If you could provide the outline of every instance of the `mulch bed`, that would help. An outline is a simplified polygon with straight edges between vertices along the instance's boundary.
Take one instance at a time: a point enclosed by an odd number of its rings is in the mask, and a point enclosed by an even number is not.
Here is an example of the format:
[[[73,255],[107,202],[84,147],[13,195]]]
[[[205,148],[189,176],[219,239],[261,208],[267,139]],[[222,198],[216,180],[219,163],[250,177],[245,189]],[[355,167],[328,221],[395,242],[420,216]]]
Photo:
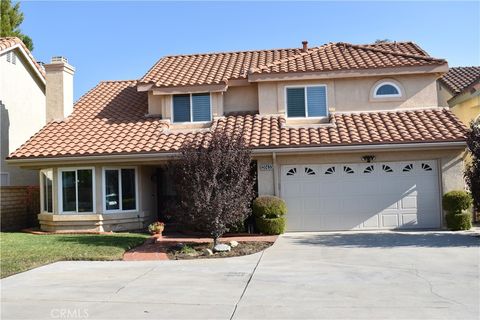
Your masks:
[[[250,241],[248,242],[239,242],[238,246],[234,247],[228,252],[220,252],[209,255],[204,254],[204,249],[212,249],[212,243],[187,243],[182,247],[177,244],[167,248],[167,255],[170,260],[199,259],[220,258],[241,256],[253,254],[262,251],[271,246],[274,242],[266,241]]]

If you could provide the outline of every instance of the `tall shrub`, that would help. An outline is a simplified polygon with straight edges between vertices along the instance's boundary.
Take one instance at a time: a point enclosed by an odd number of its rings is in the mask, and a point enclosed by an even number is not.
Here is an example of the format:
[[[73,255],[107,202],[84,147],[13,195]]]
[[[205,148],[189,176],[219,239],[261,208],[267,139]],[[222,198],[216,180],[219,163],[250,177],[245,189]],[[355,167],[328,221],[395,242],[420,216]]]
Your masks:
[[[176,212],[176,218],[185,224],[194,226],[199,230],[210,234],[214,241],[214,247],[219,237],[228,231],[230,227],[246,219],[251,212],[250,205],[254,195],[254,178],[251,173],[250,167],[251,163],[251,151],[239,136],[220,132],[209,135],[204,144],[200,145],[194,141],[186,144],[180,149],[181,154],[179,159],[170,163],[174,168],[173,172],[177,192],[179,200]]]

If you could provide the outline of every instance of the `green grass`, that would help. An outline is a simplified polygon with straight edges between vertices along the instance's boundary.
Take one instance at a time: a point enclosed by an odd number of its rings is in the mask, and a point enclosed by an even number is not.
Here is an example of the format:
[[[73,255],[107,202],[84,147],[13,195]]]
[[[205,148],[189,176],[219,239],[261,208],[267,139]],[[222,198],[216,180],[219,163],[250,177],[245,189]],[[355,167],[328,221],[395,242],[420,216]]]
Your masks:
[[[124,252],[143,243],[149,237],[147,234],[129,233],[116,233],[104,235],[87,234],[65,235],[37,235],[25,233],[11,232],[2,232],[0,235],[0,260],[1,278],[47,264],[58,261],[79,260],[118,260],[122,259]]]

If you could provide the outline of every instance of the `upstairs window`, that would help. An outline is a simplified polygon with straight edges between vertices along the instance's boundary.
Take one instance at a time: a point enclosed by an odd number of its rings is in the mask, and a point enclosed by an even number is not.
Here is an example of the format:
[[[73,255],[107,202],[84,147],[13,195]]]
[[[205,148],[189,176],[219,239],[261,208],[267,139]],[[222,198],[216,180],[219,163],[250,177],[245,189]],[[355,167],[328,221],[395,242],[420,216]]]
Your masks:
[[[173,95],[173,122],[202,122],[211,121],[211,108],[210,93],[199,93],[197,94],[187,94]]]
[[[287,88],[286,91],[287,116],[292,118],[297,117],[322,117],[327,116],[327,105],[326,86],[320,86],[292,87]]]
[[[401,91],[399,87],[395,83],[391,82],[382,82],[375,87],[374,92],[374,98],[381,98],[386,97],[384,98],[395,97],[401,97]]]

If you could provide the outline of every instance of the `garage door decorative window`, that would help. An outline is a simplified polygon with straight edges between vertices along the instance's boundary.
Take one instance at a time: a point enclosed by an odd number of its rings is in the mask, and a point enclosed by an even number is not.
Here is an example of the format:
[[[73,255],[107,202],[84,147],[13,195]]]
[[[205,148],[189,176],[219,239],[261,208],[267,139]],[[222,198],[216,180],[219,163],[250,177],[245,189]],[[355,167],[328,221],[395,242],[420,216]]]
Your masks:
[[[344,166],[343,169],[346,174],[352,174],[354,173],[353,169],[347,166]]]
[[[409,172],[413,170],[413,164],[409,164],[405,166],[402,171],[405,172]]]
[[[326,176],[327,175],[334,174],[335,172],[335,167],[331,167],[329,168],[325,171]]]
[[[393,170],[390,166],[386,165],[382,165],[383,172],[384,171],[388,173],[392,173],[393,171]]]
[[[316,175],[315,171],[311,168],[307,167],[305,167],[305,174],[308,175]]]
[[[288,176],[293,176],[297,173],[297,169],[295,168],[293,168],[289,170],[286,174]]]
[[[374,167],[375,166],[371,165],[367,167],[366,167],[363,172],[364,173],[373,173],[374,169]]]
[[[423,162],[421,166],[423,170],[428,171],[432,171],[432,167],[428,164],[424,163]]]

